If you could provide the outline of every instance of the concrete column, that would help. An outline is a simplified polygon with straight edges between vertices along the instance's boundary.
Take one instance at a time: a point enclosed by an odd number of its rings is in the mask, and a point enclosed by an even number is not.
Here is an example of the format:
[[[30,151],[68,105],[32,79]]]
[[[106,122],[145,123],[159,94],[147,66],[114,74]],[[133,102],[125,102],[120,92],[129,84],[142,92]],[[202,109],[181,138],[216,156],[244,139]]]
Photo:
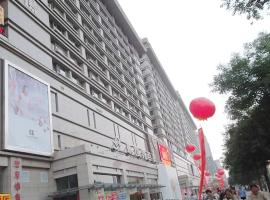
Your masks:
[[[90,87],[89,83],[85,83],[87,84],[85,85],[87,94],[90,94],[91,93],[90,88]]]
[[[83,70],[84,75],[87,77],[89,77],[88,68],[86,64],[83,64],[82,68]]]
[[[121,178],[121,183],[124,184],[128,184],[127,175],[126,169],[123,169],[122,175]],[[129,189],[127,188],[125,188],[124,191],[126,194],[126,200],[130,200],[130,198]]]
[[[93,173],[92,168],[90,161],[91,160],[90,155],[83,155],[79,158],[78,162],[79,162],[77,166],[78,184],[79,188],[81,186],[86,186],[94,183]],[[83,200],[87,200],[92,199],[91,196],[89,189],[79,190],[80,199]]]

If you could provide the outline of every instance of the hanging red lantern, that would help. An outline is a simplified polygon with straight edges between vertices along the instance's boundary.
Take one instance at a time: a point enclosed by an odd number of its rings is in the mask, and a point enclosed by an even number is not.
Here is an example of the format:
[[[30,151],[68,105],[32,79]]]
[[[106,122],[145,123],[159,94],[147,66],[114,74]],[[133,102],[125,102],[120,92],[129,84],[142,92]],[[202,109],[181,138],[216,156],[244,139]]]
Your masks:
[[[223,176],[225,172],[224,171],[223,169],[218,169],[217,173],[221,176]]]
[[[205,176],[210,176],[211,175],[207,170],[205,173]]]
[[[189,108],[190,112],[192,113],[194,117],[200,120],[206,120],[208,118],[213,116],[215,112],[215,106],[213,102],[208,99],[203,97],[199,97],[191,101]]]
[[[201,155],[199,154],[194,154],[193,157],[193,159],[197,161],[201,159]]]
[[[185,148],[188,153],[193,153],[191,152],[195,151],[196,148],[195,145],[191,144],[188,144]]]

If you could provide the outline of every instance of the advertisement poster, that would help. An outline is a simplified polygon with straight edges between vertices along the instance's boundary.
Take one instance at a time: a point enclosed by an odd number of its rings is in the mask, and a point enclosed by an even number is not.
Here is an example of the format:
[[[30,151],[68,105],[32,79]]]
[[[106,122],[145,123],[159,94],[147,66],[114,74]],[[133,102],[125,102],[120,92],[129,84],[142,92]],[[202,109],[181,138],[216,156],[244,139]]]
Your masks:
[[[50,101],[50,89],[49,85],[38,78],[31,75],[27,72],[6,61],[5,62],[5,134],[5,149],[50,156],[53,152],[51,120]]]
[[[168,149],[165,145],[160,144],[158,145],[160,156],[160,158],[164,165],[169,166],[171,166],[171,160],[170,153]]]
[[[118,194],[118,200],[126,200],[127,196],[126,193],[121,192],[121,193]]]
[[[107,192],[106,195],[106,200],[118,200],[118,197],[117,192]]]

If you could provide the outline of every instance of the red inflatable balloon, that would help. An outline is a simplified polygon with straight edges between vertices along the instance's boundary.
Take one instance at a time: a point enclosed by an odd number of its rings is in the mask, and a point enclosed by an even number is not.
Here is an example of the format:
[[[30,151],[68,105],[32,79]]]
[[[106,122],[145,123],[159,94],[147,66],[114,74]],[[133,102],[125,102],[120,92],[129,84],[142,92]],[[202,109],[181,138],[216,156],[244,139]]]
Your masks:
[[[221,176],[223,176],[225,172],[224,171],[223,169],[218,169],[217,173]]]
[[[195,145],[191,144],[188,144],[185,149],[187,149],[185,150],[189,153],[193,153],[191,152],[195,151],[196,148]]]
[[[193,157],[194,161],[195,159],[196,161],[201,159],[201,155],[199,154],[194,154]]]
[[[202,97],[198,98],[197,98],[191,101],[189,108],[190,112],[192,113],[195,118],[202,120],[206,120],[208,118],[213,116],[215,112],[215,106],[213,102],[206,98]]]

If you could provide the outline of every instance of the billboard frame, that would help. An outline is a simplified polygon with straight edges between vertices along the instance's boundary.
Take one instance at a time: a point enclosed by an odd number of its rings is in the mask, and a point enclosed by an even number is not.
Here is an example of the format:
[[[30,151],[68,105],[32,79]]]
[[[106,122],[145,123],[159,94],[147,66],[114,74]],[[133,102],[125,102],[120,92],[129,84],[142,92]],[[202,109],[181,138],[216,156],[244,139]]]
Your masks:
[[[4,77],[3,75],[4,83],[4,90],[3,94],[4,98],[4,104],[3,102],[4,108],[4,123],[3,145],[3,149],[13,151],[26,153],[44,156],[50,157],[53,156],[54,151],[52,122],[51,101],[50,88],[50,84],[44,81],[38,77],[21,68],[9,61],[5,59],[3,59],[4,71]],[[9,120],[8,106],[9,100],[9,96],[8,91],[9,93],[8,84],[9,79],[8,76],[9,66],[10,66],[21,72],[25,74],[31,78],[43,84],[47,87],[48,101],[49,122],[50,134],[50,143],[51,145],[50,152],[31,150],[31,148],[25,148],[13,146],[8,144],[9,130],[9,123],[8,118]]]

